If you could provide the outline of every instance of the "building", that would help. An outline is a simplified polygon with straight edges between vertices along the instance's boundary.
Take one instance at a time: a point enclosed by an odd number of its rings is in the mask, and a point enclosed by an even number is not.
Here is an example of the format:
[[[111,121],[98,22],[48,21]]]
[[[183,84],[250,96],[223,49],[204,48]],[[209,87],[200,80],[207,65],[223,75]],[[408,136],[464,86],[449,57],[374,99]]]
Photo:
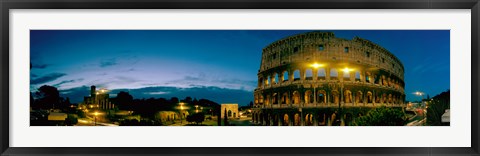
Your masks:
[[[111,102],[109,97],[108,90],[104,89],[101,89],[97,91],[95,86],[91,86],[90,95],[91,96],[85,97],[84,96],[84,101],[83,103],[85,107],[92,108],[96,108],[106,110],[114,109],[115,107],[116,106],[112,103]]]
[[[258,85],[254,92],[254,105],[252,119],[254,123],[262,125],[293,125],[297,126],[310,125],[350,125],[355,118],[364,114],[374,107],[384,106],[401,109],[405,108],[404,77],[404,67],[398,58],[384,48],[368,40],[356,37],[351,40],[336,38],[333,32],[309,32],[302,34],[291,36],[272,43],[263,49],[260,68],[258,72]]]
[[[238,104],[221,104],[221,118],[223,119],[226,114],[228,118],[238,118],[239,116],[238,108]]]

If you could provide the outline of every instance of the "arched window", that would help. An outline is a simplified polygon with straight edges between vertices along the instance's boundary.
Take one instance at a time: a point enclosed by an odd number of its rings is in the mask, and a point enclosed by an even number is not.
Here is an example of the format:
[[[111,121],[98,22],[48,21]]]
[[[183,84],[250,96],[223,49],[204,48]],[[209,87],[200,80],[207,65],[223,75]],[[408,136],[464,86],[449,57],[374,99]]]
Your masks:
[[[330,71],[330,78],[333,79],[338,79],[338,71],[334,68],[333,67]]]
[[[305,73],[305,77],[307,77],[304,79],[308,80],[312,80],[313,78],[313,74],[312,69],[307,69]]]
[[[300,69],[299,71],[298,69],[294,71],[294,81],[300,80]]]
[[[265,86],[269,86],[271,78],[270,77],[269,75],[266,80],[265,78],[265,84],[264,82]]]
[[[320,68],[319,70],[318,68],[317,75],[318,79],[325,79],[326,73],[325,74],[325,69],[324,68]]]
[[[357,70],[355,73],[355,81],[359,81],[357,82],[361,81],[360,74],[359,70],[358,72]]]
[[[288,81],[289,80],[289,76],[288,71],[285,71],[283,74],[283,82]]]
[[[227,114],[229,114],[226,116],[231,117],[232,115],[232,111],[230,110],[229,109]]]

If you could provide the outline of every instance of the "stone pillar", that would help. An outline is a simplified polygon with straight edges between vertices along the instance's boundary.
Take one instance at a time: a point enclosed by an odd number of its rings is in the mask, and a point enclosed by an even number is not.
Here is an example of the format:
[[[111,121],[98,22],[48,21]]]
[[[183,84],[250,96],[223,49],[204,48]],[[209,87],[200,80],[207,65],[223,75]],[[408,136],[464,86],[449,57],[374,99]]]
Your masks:
[[[375,105],[376,101],[376,94],[374,90],[372,90],[372,104]]]
[[[312,79],[313,81],[317,81],[318,79],[318,68],[313,68],[312,71]]]
[[[326,80],[330,80],[330,68],[325,68],[325,78]]]

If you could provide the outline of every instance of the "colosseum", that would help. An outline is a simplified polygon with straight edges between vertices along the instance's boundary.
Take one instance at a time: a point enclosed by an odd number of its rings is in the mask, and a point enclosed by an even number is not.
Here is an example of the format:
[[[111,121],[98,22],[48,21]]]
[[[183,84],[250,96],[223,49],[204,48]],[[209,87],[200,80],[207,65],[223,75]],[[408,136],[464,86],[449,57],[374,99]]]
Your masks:
[[[336,38],[333,32],[309,32],[288,37],[275,42],[267,46],[263,49],[260,68],[258,72],[258,85],[254,92],[254,103],[252,120],[256,125],[311,126],[352,125],[355,118],[361,116],[373,108],[381,106],[391,107],[395,109],[403,109],[405,97],[404,88],[404,67],[398,58],[384,48],[368,40],[356,37],[351,40]]]

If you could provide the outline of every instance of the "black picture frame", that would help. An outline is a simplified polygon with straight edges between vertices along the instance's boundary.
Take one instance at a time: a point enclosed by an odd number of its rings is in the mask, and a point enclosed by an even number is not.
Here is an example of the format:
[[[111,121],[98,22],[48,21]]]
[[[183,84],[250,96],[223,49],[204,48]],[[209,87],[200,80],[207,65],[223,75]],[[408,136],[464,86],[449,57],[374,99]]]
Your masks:
[[[281,155],[339,155],[439,155],[480,155],[479,130],[480,115],[478,90],[480,87],[478,83],[479,69],[479,24],[479,0],[334,0],[301,0],[297,1],[289,0],[63,0],[1,0],[0,4],[1,8],[0,14],[2,23],[0,32],[1,40],[0,71],[2,75],[0,79],[1,92],[0,97],[1,102],[0,107],[0,139],[1,155],[137,155],[141,154],[148,155],[262,155],[268,154]],[[198,148],[182,147],[176,148],[172,147],[150,148],[103,148],[87,147],[77,148],[71,147],[65,148],[55,147],[47,148],[25,147],[10,147],[9,142],[9,98],[9,34],[10,30],[9,15],[10,9],[471,9],[471,35],[472,76],[471,133],[471,147],[460,148],[448,147],[418,147],[384,148],[380,147],[360,148],[259,148],[252,147],[226,148]]]

